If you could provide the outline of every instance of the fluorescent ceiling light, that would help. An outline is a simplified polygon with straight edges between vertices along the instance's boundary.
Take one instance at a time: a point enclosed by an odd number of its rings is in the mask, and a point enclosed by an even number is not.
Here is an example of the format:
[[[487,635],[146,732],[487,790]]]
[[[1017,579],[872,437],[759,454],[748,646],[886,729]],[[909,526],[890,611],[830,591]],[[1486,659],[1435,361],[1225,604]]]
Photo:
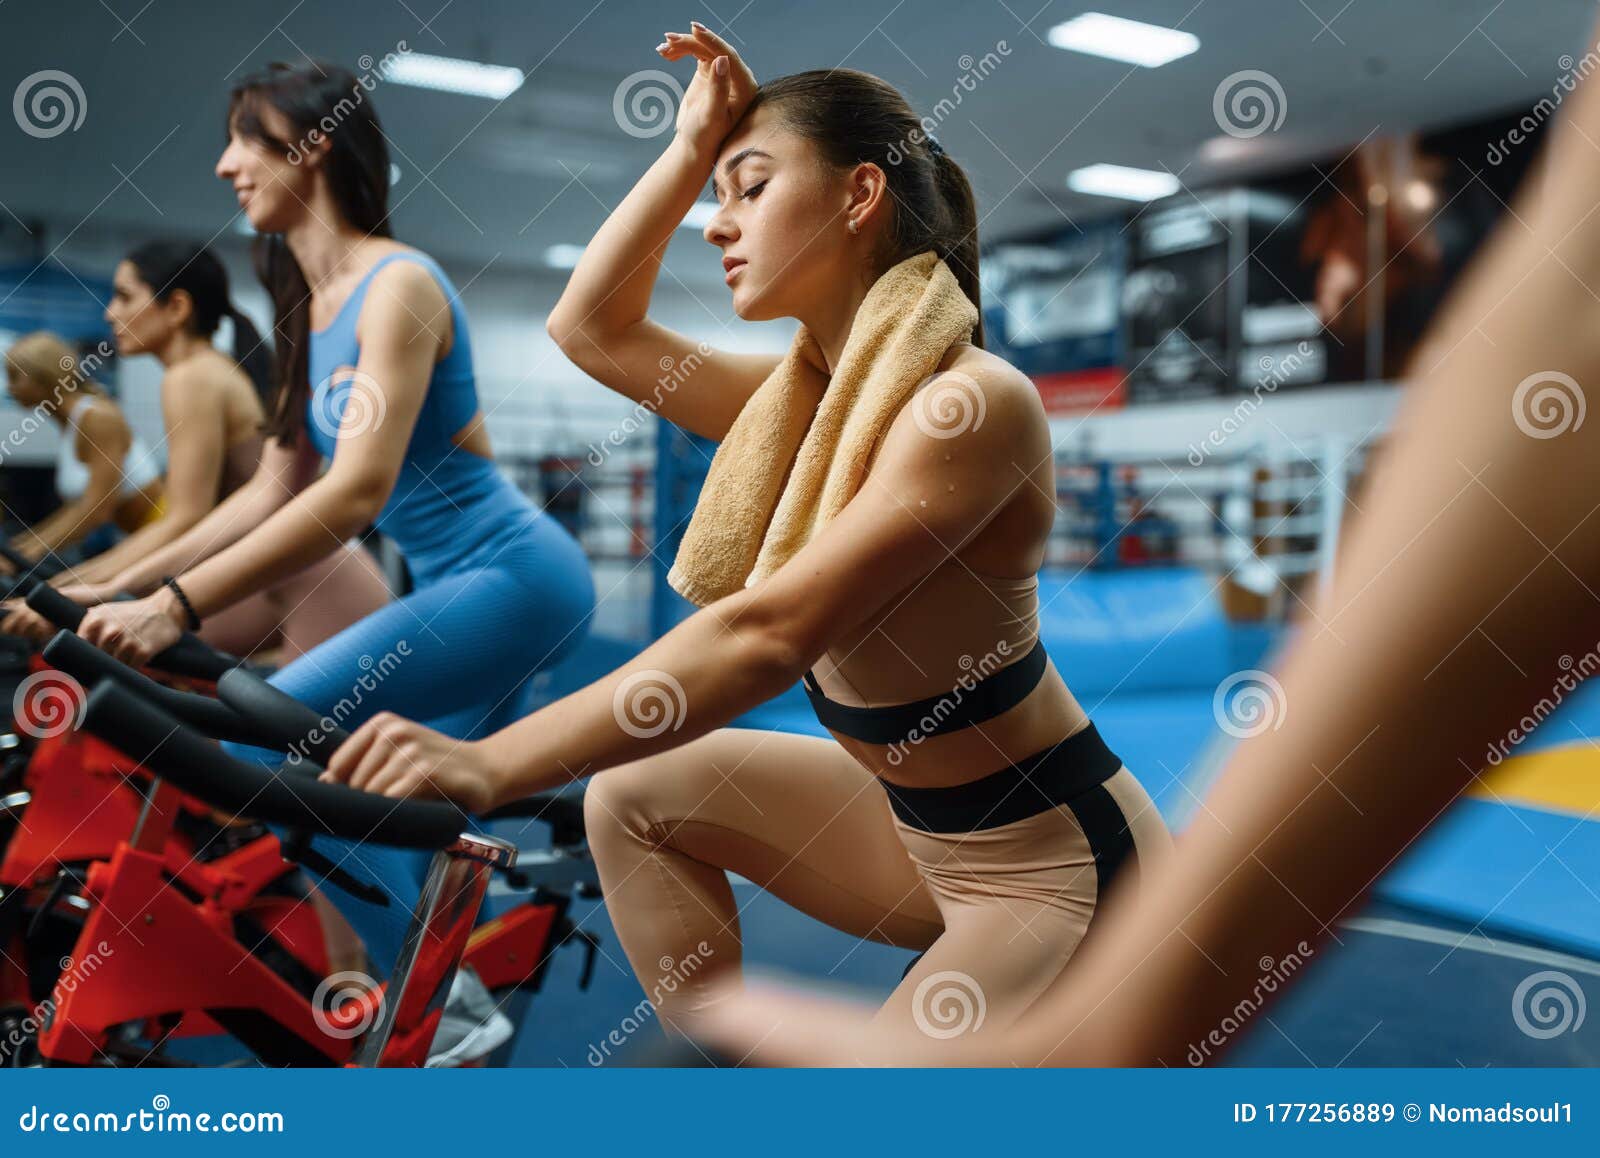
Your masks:
[[[679,228],[703,230],[719,209],[718,203],[714,201],[697,201],[691,206]]]
[[[1048,32],[1048,42],[1057,47],[1152,68],[1157,67],[1193,53],[1200,47],[1198,38],[1187,32],[1125,19],[1092,11],[1053,27]]]
[[[1068,187],[1078,192],[1145,202],[1176,193],[1181,187],[1181,183],[1175,175],[1164,171],[1154,171],[1101,163],[1073,171],[1067,178]]]
[[[520,69],[408,51],[389,63],[384,74],[386,79],[400,84],[499,100],[508,97],[524,84],[525,76]]]
[[[564,243],[551,246],[546,249],[544,255],[544,262],[550,268],[566,270],[574,269],[582,257],[585,251],[585,246]]]

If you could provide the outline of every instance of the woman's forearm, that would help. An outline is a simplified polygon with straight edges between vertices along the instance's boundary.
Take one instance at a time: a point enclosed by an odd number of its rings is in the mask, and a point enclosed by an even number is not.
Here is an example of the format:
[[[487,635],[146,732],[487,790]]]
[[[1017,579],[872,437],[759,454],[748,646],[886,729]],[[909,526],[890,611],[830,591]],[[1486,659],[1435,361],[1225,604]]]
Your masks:
[[[278,477],[258,474],[235,491],[175,540],[135,561],[112,578],[121,589],[131,594],[145,594],[159,585],[163,576],[181,574],[213,555],[235,544],[253,529],[263,523],[293,498],[293,491]]]
[[[11,545],[17,552],[32,561],[36,561],[46,553],[43,544],[36,533],[48,523],[48,518],[36,528],[21,528],[12,536]]]
[[[114,491],[101,497],[88,493],[61,506],[42,523],[31,530],[19,549],[35,561],[58,552],[81,541],[97,528],[110,520],[114,510],[116,495]]]
[[[1600,527],[1592,509],[1600,487],[1600,439],[1593,423],[1552,434],[1533,408],[1540,381],[1581,403],[1552,371],[1580,384],[1600,383],[1600,345],[1592,340],[1593,300],[1576,282],[1600,279],[1600,222],[1557,190],[1541,216],[1525,202],[1462,284],[1416,362],[1420,372],[1362,499],[1372,505],[1354,518],[1328,591],[1317,601],[1284,665],[1274,728],[1242,744],[1164,866],[1142,876],[1136,901],[1109,906],[1104,930],[1024,1021],[1008,1056],[1080,1064],[1194,1064],[1214,1057],[1280,986],[1283,963],[1319,953],[1329,927],[1486,765],[1488,754],[1600,639],[1600,607],[1589,588],[1600,564]]]
[[[328,475],[304,489],[254,530],[181,575],[184,590],[199,617],[206,617],[295,575],[329,555],[370,523],[379,510],[366,497],[355,494]]]
[[[159,519],[142,527],[113,547],[87,561],[76,569],[77,577],[82,582],[98,584],[110,582],[136,562],[169,545],[198,523],[200,519],[181,516],[168,511]]]
[[[741,611],[750,597],[743,591],[709,606],[681,622],[623,667],[486,738],[480,745],[496,774],[495,794],[497,805],[681,745],[726,724],[791,687],[808,665],[776,635]]]
[[[663,254],[676,229],[710,177],[713,157],[697,155],[681,137],[675,138],[602,225],[586,247],[547,323],[552,333],[592,332],[622,329],[645,318]]]

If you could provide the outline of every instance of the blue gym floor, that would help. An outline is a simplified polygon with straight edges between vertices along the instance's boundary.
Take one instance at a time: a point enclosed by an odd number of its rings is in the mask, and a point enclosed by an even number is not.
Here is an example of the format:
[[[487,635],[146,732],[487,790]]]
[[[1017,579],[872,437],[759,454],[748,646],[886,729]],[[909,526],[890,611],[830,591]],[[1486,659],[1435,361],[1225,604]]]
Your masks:
[[[1579,1002],[1600,990],[1600,822],[1490,799],[1463,800],[1383,878],[1368,909],[1336,928],[1337,937],[1304,969],[1305,979],[1283,1002],[1242,1030],[1228,1064],[1284,1066],[1561,1066],[1600,1063],[1600,1029],[1586,1017],[1564,1033],[1544,1038],[1523,1031],[1514,1001],[1525,979],[1548,970],[1568,978]],[[1235,671],[1268,667],[1275,638],[1264,630],[1225,622],[1214,597],[1214,581],[1194,572],[1175,571],[1041,579],[1041,629],[1051,654],[1114,751],[1138,774],[1168,822],[1180,828],[1227,751],[1212,711],[1215,687]],[[585,1066],[603,1058],[594,1048],[639,1010],[642,998],[601,906],[579,901],[572,914],[604,944],[589,992],[577,993],[579,950],[565,950],[525,1012],[511,1064]],[[748,964],[812,981],[847,986],[870,998],[889,992],[911,954],[838,934],[747,884],[736,883]],[[1581,688],[1523,749],[1528,751],[1600,737],[1600,686]],[[584,654],[542,690],[552,696],[611,670],[638,649],[620,641],[594,638]],[[822,734],[797,688],[739,721],[739,725]],[[648,1024],[635,1037],[658,1032]]]
[[[1600,1028],[1589,1018],[1576,1030],[1547,1039],[1531,1038],[1517,1027],[1512,999],[1519,983],[1543,969],[1564,971],[1591,992],[1600,992],[1600,963],[1509,942],[1491,943],[1413,911],[1378,904],[1336,933],[1343,944],[1332,945],[1308,966],[1306,981],[1244,1033],[1228,1064],[1298,1067],[1377,1066],[1567,1066],[1600,1064]],[[599,1059],[608,1035],[637,1014],[643,994],[621,956],[602,907],[591,904],[574,909],[585,928],[602,936],[605,946],[588,993],[577,992],[579,950],[564,950],[550,969],[544,989],[527,1004],[510,1065],[588,1067]],[[852,986],[865,997],[889,993],[911,954],[844,936],[746,885],[737,888],[749,962],[805,979]],[[628,1043],[636,1047],[659,1032],[648,1022]]]
[[[1380,880],[1369,908],[1336,927],[1336,938],[1310,960],[1302,983],[1265,1015],[1247,1019],[1227,1064],[1282,1066],[1563,1066],[1600,1064],[1600,1028],[1585,1015],[1586,993],[1600,994],[1600,828],[1591,816],[1481,796],[1462,800]],[[1226,757],[1227,745],[1213,713],[1213,692],[1233,672],[1270,666],[1271,634],[1223,622],[1206,579],[1188,572],[1076,577],[1068,588],[1043,585],[1041,623],[1051,655],[1111,746],[1140,777],[1169,824],[1179,829]],[[518,995],[510,1009],[520,1033],[501,1057],[513,1066],[609,1066],[660,1035],[600,903],[577,899],[569,915],[602,943],[588,992],[577,988],[583,953],[575,944],[558,952],[537,995]],[[869,999],[892,990],[912,954],[848,937],[806,917],[745,882],[735,881],[748,965],[807,981],[845,987]],[[560,668],[535,678],[525,710],[584,685],[633,658],[642,644],[595,635]],[[1584,746],[1600,737],[1599,681],[1581,687],[1518,753]],[[822,733],[797,687],[737,722],[737,726]],[[502,822],[495,830],[526,848],[540,845],[545,827],[533,822]],[[1560,1016],[1560,998],[1576,1003],[1566,1031],[1543,1036],[1539,1014]],[[213,1058],[196,1042],[183,1054],[220,1062],[238,1052],[228,1048]],[[629,1039],[622,1049],[606,1044],[614,1032]]]

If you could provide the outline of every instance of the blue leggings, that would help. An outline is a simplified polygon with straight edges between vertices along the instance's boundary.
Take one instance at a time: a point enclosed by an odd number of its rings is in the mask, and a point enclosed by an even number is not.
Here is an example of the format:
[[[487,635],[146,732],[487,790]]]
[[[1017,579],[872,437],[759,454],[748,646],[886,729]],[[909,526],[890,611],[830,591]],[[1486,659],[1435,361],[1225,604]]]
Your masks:
[[[450,736],[472,740],[497,729],[514,718],[527,680],[573,651],[587,633],[595,601],[594,583],[580,546],[555,520],[543,515],[518,532],[512,545],[480,550],[453,570],[419,584],[417,589],[340,632],[276,672],[270,682],[350,731],[382,710],[419,720]],[[385,972],[397,957],[430,857],[425,853],[317,836],[311,846],[359,880],[379,886],[388,896],[387,908],[368,904],[328,881],[320,885],[365,942],[372,968]],[[283,754],[229,743],[230,754],[277,767]],[[477,826],[463,813],[463,831]]]

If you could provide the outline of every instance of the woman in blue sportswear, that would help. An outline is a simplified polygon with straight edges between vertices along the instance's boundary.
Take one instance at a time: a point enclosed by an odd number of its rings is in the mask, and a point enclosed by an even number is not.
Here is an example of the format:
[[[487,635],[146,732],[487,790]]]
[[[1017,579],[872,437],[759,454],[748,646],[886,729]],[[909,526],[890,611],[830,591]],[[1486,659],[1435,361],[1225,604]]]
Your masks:
[[[383,709],[434,721],[448,734],[465,737],[510,705],[530,675],[558,661],[583,639],[594,605],[593,580],[579,543],[496,470],[478,403],[466,317],[454,287],[433,259],[392,239],[388,222],[389,157],[377,115],[356,77],[334,65],[277,64],[240,82],[231,93],[227,145],[216,167],[259,235],[256,266],[275,303],[275,398],[259,468],[251,479],[182,538],[140,564],[132,578],[144,599],[93,607],[79,634],[128,663],[141,663],[177,639],[182,630],[327,556],[372,522],[400,547],[416,589],[334,636],[277,672],[270,682],[349,729]],[[327,840],[315,842],[330,860],[392,894],[386,911],[329,889],[379,967],[393,961],[420,885],[422,859],[396,850]]]

